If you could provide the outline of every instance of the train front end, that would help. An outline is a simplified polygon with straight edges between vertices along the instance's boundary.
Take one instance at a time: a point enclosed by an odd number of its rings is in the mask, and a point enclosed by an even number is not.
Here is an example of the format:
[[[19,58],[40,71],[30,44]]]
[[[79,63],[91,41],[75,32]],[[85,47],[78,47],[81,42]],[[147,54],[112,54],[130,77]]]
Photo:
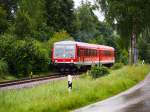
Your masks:
[[[61,72],[70,72],[70,71],[72,72],[76,70],[74,64],[77,60],[76,57],[76,44],[74,42],[70,41],[60,41],[62,42],[58,42],[54,43],[52,57],[52,61],[57,68],[57,70],[59,70]]]

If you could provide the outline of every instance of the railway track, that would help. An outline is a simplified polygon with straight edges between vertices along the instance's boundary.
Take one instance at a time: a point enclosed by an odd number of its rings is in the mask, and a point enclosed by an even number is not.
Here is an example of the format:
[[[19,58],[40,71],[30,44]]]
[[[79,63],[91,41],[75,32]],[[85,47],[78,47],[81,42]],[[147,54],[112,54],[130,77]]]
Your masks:
[[[65,76],[67,75],[54,74],[52,75],[46,76],[42,76],[33,78],[29,78],[17,80],[12,81],[2,82],[0,84],[0,88],[7,87],[15,85],[25,84],[28,83],[40,81],[51,79],[60,78]]]

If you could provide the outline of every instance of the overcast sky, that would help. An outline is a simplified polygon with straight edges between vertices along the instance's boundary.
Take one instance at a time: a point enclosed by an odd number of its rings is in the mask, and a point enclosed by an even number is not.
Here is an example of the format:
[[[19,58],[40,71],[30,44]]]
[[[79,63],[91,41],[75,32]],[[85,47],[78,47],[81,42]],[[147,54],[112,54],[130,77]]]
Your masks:
[[[101,12],[97,10],[95,11],[94,12],[96,16],[97,14],[98,19],[101,21],[105,20],[104,19],[104,17],[102,13],[99,13]],[[74,0],[75,8],[76,8],[81,5],[81,2],[82,0]],[[94,4],[94,0],[89,0],[88,1],[92,3],[90,4]],[[87,0],[84,0],[85,1]]]

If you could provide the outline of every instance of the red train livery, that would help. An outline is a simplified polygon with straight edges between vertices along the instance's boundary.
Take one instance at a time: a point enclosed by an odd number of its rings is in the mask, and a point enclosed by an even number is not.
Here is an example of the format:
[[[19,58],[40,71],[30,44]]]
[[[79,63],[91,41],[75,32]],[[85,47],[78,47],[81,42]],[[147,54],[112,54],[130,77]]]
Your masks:
[[[115,63],[115,54],[114,56],[115,49],[112,47],[102,45],[90,44],[81,42],[71,41],[61,41],[54,43],[54,44],[52,52],[52,61],[55,65],[59,67],[60,71],[67,71],[71,69],[72,70],[76,70],[77,68],[81,68],[93,65],[97,65],[102,64],[113,65],[111,64]]]

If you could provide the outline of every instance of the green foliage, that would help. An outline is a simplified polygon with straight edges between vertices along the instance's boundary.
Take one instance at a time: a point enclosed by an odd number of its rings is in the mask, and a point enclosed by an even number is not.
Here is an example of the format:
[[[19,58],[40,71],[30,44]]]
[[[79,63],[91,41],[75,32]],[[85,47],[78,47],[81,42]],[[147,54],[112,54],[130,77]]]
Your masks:
[[[37,41],[35,41],[33,45],[34,45],[35,49],[35,54],[31,54],[34,55],[33,58],[34,61],[33,66],[33,73],[38,73],[48,71],[48,65],[49,55],[47,51],[47,49],[46,49],[41,45],[43,44]]]
[[[130,37],[134,27],[135,24],[136,26],[135,33],[140,34],[141,31],[150,23],[149,20],[149,13],[150,9],[149,7],[150,3],[149,1],[135,0],[120,1],[116,0],[111,1],[109,0],[97,0],[97,1],[101,7],[102,10],[105,14],[106,19],[111,23],[114,23],[115,20],[117,23],[118,30],[121,35],[122,36],[126,37]],[[127,30],[124,30],[125,29]]]
[[[93,76],[91,77],[95,79],[96,78],[109,74],[109,71],[107,67],[102,66],[98,67],[100,66],[95,66],[91,68],[90,75]]]
[[[13,47],[13,43],[16,41],[15,37],[14,37],[11,35],[6,34],[0,37],[0,58],[3,58],[4,60],[8,58],[9,59],[10,58],[11,60],[11,52],[13,51],[11,51],[14,46]]]
[[[6,12],[7,14],[7,20],[11,21],[14,20],[15,16],[13,16],[17,13],[16,12],[18,6],[17,1],[19,0],[0,0],[0,6],[2,6]],[[13,8],[13,12],[12,14],[12,10]]]
[[[146,63],[150,63],[150,29],[146,29],[142,34],[139,39],[138,42],[139,53],[139,57],[140,59],[145,61]]]
[[[46,22],[47,18],[46,17],[45,0],[20,0],[19,2],[20,8],[20,10],[25,11],[28,15],[30,19],[31,27],[31,31],[27,33],[29,34],[33,37],[31,38],[35,38],[41,41],[43,41],[48,40],[50,36],[51,36],[53,32],[53,28],[47,25]]]
[[[29,0],[21,0],[19,1],[20,9],[21,11],[25,11],[29,16],[31,18],[32,24],[34,29],[38,29],[38,27],[40,27],[44,22],[45,24],[46,20],[45,18],[47,18],[43,15],[45,15],[45,0],[31,0],[33,1]]]
[[[75,18],[74,15],[73,10],[74,12],[73,7],[73,0],[45,0],[46,4],[46,15],[48,19],[47,20],[48,26],[52,26],[54,29],[54,31],[59,32],[57,31],[64,30],[65,30],[71,34],[74,32],[74,25],[73,23]]]
[[[4,75],[8,74],[8,66],[6,62],[1,60],[0,61],[0,76],[4,76]]]
[[[126,49],[122,49],[124,50],[121,50],[119,59],[117,60],[125,64],[128,64],[128,57],[129,59],[128,51]]]
[[[50,38],[50,36],[51,38],[54,32],[54,29],[51,27],[47,26],[47,24],[46,23],[42,23],[39,27],[38,25],[38,29],[31,32],[33,33],[31,34],[33,38],[34,38],[40,41],[44,42],[49,40]]]
[[[122,68],[124,64],[122,63],[115,63],[111,68],[112,70],[113,68],[113,70]]]
[[[101,35],[93,39],[89,40],[89,43],[97,44],[104,45],[106,44],[106,41],[104,37],[102,36],[104,35]]]
[[[52,48],[52,47],[55,42],[67,40],[73,40],[73,38],[65,31],[61,31],[59,32],[55,32],[51,38],[49,39],[48,43],[50,48]]]
[[[45,48],[40,47],[40,45],[37,41],[30,39],[21,40],[17,40],[13,37],[9,35],[4,35],[4,36],[0,38],[0,49],[1,55],[0,53],[0,58],[4,58],[4,59],[8,64],[10,73],[18,75],[20,74],[25,76],[30,74],[31,70],[32,71],[35,73],[43,72],[47,70],[48,68],[48,55],[47,50],[43,49]]]
[[[76,25],[77,29],[77,31],[75,33],[75,39],[79,41],[83,41],[88,42],[89,40],[90,39],[91,39],[97,36],[99,32],[98,30],[99,26],[99,22],[98,19],[93,12],[93,10],[91,4],[88,2],[84,3],[83,4],[82,2],[81,7],[79,7],[76,11],[75,9],[76,20],[74,24]]]
[[[25,36],[29,36],[31,34],[32,30],[32,26],[31,19],[28,14],[29,13],[27,13],[24,11],[19,10],[17,13],[17,16],[15,22],[15,35],[16,33],[19,38],[24,38]]]
[[[7,17],[6,11],[0,6],[0,33],[2,33],[6,30],[8,26]]]

